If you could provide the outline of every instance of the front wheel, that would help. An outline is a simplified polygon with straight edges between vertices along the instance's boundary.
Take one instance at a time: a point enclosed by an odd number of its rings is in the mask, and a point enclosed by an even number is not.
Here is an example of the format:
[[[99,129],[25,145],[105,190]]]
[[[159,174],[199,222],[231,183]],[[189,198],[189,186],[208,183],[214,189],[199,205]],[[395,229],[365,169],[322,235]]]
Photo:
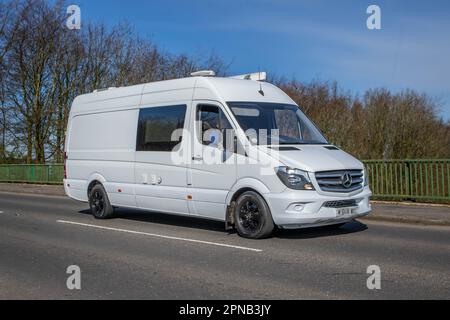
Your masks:
[[[249,191],[241,195],[237,200],[234,213],[235,226],[239,235],[245,238],[254,239],[263,239],[269,237],[273,232],[275,227],[269,207],[263,198],[255,192]]]
[[[90,193],[89,199],[89,203],[91,212],[96,219],[108,219],[112,217],[114,213],[114,209],[111,205],[108,198],[106,191],[102,185],[98,184],[98,185],[94,186]]]

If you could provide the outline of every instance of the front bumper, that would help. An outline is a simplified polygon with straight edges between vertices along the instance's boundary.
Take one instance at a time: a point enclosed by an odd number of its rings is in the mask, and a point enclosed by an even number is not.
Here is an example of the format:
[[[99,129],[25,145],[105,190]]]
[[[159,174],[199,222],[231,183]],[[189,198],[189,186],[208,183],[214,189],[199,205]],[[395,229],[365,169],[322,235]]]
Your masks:
[[[371,211],[370,198],[373,195],[367,186],[362,192],[352,196],[326,196],[313,191],[300,191],[288,190],[279,194],[269,194],[265,195],[268,204],[271,210],[272,216],[276,225],[282,228],[289,229],[295,229],[338,224],[348,222],[368,215]],[[333,208],[325,207],[325,203],[331,201],[342,201],[345,200],[356,200],[356,205],[352,207],[351,213],[343,215],[339,215],[339,208]]]

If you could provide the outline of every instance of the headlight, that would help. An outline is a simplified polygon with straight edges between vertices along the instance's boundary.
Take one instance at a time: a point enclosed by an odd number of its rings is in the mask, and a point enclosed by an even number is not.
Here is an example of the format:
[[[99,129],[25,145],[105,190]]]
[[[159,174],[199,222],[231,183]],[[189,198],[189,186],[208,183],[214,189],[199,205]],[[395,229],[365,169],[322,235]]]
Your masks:
[[[288,167],[279,167],[275,169],[277,175],[280,179],[288,188],[296,190],[315,190],[312,184],[308,173],[304,171],[296,169],[292,169]]]
[[[364,186],[369,186],[369,177],[367,168],[364,168]]]

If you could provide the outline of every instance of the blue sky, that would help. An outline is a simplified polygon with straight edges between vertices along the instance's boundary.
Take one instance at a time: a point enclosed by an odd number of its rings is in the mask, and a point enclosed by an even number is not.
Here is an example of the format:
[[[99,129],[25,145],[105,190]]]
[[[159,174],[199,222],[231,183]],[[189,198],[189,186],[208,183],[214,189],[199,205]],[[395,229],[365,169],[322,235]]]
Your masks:
[[[349,90],[355,95],[369,88],[384,87],[397,91],[407,87],[431,94],[441,105],[441,116],[450,120],[450,0],[420,1],[380,1],[342,0],[338,1],[302,0],[184,0],[147,1],[141,0],[73,0],[71,4],[77,4],[81,7],[83,20],[101,22],[111,26],[121,21],[127,21],[133,25],[141,36],[148,37],[162,48],[172,52],[207,56],[212,50],[232,65],[229,71],[237,74],[260,70],[266,70],[279,76],[294,77],[300,81],[323,80],[336,80],[342,89]],[[382,14],[382,30],[371,31],[366,28],[366,8],[372,4],[380,5]]]

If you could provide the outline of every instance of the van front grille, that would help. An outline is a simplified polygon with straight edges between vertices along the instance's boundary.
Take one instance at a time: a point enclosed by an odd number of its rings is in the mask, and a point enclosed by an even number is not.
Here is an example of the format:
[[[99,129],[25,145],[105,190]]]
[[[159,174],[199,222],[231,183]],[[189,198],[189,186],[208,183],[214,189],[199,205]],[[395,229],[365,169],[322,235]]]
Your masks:
[[[342,208],[357,207],[357,200],[344,200],[340,201],[331,201],[325,202],[323,206],[327,208]]]
[[[362,170],[341,170],[339,171],[335,171],[319,172],[315,174],[316,179],[322,191],[328,192],[345,193],[349,193],[354,192],[358,190],[363,189],[364,185],[364,174]]]

